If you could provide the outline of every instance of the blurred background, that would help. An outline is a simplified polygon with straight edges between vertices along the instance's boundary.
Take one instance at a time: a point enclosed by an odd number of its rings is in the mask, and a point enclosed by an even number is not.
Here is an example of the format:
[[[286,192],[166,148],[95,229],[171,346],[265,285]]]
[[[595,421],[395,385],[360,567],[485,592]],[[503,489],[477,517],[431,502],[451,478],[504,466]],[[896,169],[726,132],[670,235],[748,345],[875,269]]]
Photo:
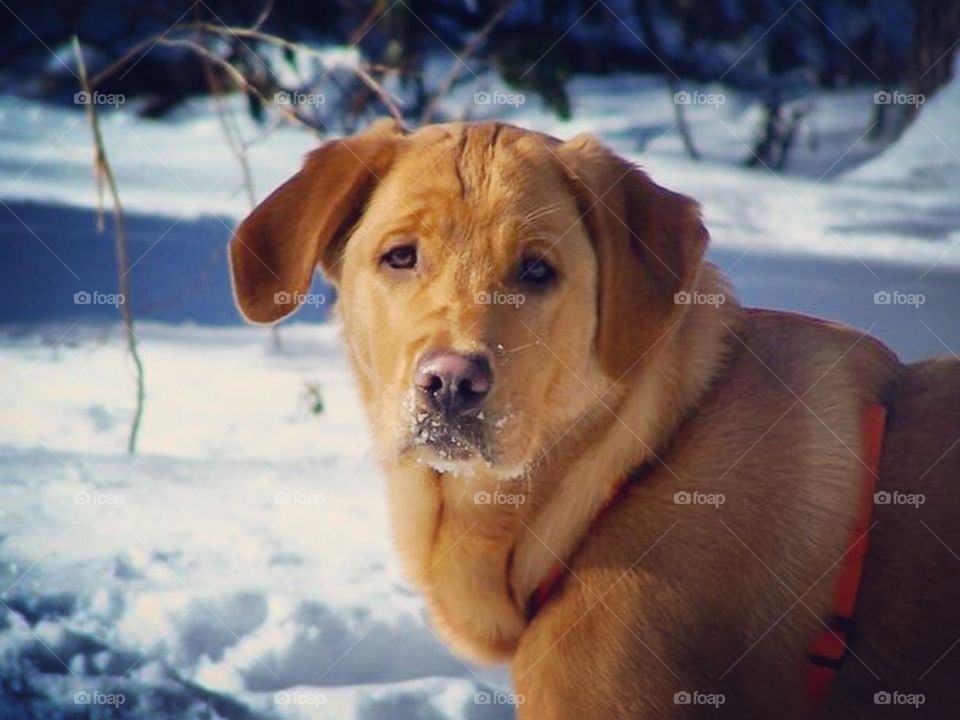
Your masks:
[[[709,259],[722,268],[743,302],[824,316],[877,335],[908,360],[960,351],[960,88],[955,77],[960,49],[960,3],[953,0],[677,0],[276,2],[248,0],[0,0],[0,439],[0,718],[510,718],[515,710],[507,673],[462,662],[444,649],[391,555],[381,478],[330,313],[335,295],[319,278],[304,309],[277,328],[245,327],[233,306],[224,251],[233,226],[326,139],[361,130],[375,118],[393,115],[412,128],[434,121],[495,119],[566,137],[589,131],[648,170],[655,181],[700,200],[712,241]]]

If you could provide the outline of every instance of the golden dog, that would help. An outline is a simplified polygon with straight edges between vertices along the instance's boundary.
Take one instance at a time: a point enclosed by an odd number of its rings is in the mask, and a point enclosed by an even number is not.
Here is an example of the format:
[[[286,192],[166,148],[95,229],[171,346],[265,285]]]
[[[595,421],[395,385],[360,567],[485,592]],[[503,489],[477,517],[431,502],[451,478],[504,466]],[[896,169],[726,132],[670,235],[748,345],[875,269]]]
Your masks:
[[[511,660],[522,718],[791,718],[956,717],[960,708],[960,452],[960,363],[945,360],[906,366],[877,341],[853,330],[795,315],[741,309],[716,268],[702,261],[708,238],[694,201],[664,189],[588,136],[565,141],[499,123],[437,125],[410,134],[383,120],[364,133],[325,144],[238,227],[230,248],[236,300],[249,320],[272,323],[293,311],[319,265],[338,290],[343,332],[387,475],[395,540],[410,580],[426,595],[434,620],[456,650],[476,660]],[[864,408],[880,403],[888,413],[875,489],[891,502],[868,508],[869,527],[854,535],[865,478],[873,474],[862,439]],[[820,701],[810,700],[810,645],[822,634],[843,647]],[[869,547],[855,580],[855,627],[832,624],[847,557]]]

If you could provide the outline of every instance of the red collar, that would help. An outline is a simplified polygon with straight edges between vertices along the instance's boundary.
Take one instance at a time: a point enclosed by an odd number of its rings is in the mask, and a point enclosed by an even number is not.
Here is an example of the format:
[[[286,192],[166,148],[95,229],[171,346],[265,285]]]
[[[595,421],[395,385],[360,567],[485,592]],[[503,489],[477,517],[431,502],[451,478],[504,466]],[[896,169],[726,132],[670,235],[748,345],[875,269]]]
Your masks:
[[[860,505],[855,524],[852,529],[847,551],[841,561],[834,588],[833,616],[828,628],[821,629],[810,648],[807,675],[807,694],[813,706],[818,709],[822,706],[834,676],[844,663],[849,653],[848,641],[855,625],[854,617],[863,571],[864,561],[868,547],[882,445],[885,432],[886,408],[881,405],[869,405],[864,408],[861,424],[861,443],[862,463]]]
[[[868,544],[881,449],[885,431],[886,409],[883,405],[872,404],[865,406],[861,421],[861,441],[862,463],[860,505],[846,553],[842,559],[834,588],[833,615],[829,627],[821,630],[810,647],[807,675],[807,694],[812,705],[817,709],[822,705],[833,678],[846,659],[848,652],[847,642],[853,629],[855,608],[863,572],[863,566]],[[568,573],[568,566],[561,561],[555,564],[537,586],[527,603],[527,616],[530,621],[548,601]],[[627,493],[634,481],[645,473],[641,470],[629,474],[615,483],[609,496],[588,529],[580,545],[606,515]],[[579,545],[570,556],[575,555]]]
[[[562,561],[558,560],[536,587],[528,600],[526,609],[528,621],[532,620],[548,601],[561,582],[569,572],[569,566]],[[574,556],[590,534],[602,521],[607,514],[627,493],[632,484],[644,474],[649,465],[645,465],[621,478],[614,484],[606,500],[589,526],[583,537],[570,555],[570,559]]]

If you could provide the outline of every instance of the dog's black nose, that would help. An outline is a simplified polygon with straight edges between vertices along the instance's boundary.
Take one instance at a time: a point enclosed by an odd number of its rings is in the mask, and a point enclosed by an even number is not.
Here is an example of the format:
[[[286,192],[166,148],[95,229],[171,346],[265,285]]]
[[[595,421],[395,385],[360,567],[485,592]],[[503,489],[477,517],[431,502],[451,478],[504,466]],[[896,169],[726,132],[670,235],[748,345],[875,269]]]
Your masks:
[[[434,408],[452,414],[472,408],[478,405],[489,392],[492,384],[492,371],[487,359],[479,355],[468,355],[452,352],[429,353],[421,359],[415,373],[415,382],[421,393]]]

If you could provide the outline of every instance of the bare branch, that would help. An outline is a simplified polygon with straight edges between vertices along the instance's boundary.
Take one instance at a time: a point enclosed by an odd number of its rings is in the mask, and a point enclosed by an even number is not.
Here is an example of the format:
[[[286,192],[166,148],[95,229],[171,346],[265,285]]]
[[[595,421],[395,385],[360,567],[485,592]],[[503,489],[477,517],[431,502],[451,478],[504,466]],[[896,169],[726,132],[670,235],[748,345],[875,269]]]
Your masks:
[[[221,36],[252,39],[278,47],[285,50],[298,52],[321,61],[325,66],[329,66],[327,72],[334,67],[346,67],[355,72],[359,79],[378,97],[394,118],[401,122],[403,121],[402,114],[398,104],[399,100],[391,95],[370,75],[370,70],[384,69],[393,72],[396,68],[383,68],[362,63],[330,63],[329,56],[320,51],[300,43],[290,41],[282,37],[250,28],[237,28],[203,22],[184,23],[183,28],[197,30]]]
[[[93,136],[95,175],[98,185],[98,191],[102,192],[102,185],[105,180],[113,201],[115,228],[118,281],[118,288],[122,301],[118,306],[127,342],[128,350],[136,368],[137,388],[135,410],[128,442],[128,453],[135,453],[143,410],[145,395],[144,369],[139,354],[131,305],[131,294],[127,250],[128,246],[124,212],[120,199],[117,184],[108,159],[101,131],[92,87],[88,80],[85,62],[78,38],[73,36],[72,41],[77,60],[82,90],[89,95],[89,102],[85,105]]]
[[[275,108],[285,117],[293,122],[316,132],[322,129],[314,126],[306,121],[288,107],[276,104],[263,95],[259,89],[250,82],[237,68],[202,45],[194,41],[182,39],[165,38],[158,41],[158,44],[172,46],[185,47],[192,50],[212,63],[224,69],[231,78],[239,87],[252,94],[265,106],[271,106]]]
[[[513,5],[516,0],[504,0],[496,11],[482,28],[470,38],[456,57],[447,74],[437,87],[421,117],[421,124],[433,122],[440,99],[448,93],[453,85],[461,76],[465,67],[465,60],[472,56],[485,41]]]

